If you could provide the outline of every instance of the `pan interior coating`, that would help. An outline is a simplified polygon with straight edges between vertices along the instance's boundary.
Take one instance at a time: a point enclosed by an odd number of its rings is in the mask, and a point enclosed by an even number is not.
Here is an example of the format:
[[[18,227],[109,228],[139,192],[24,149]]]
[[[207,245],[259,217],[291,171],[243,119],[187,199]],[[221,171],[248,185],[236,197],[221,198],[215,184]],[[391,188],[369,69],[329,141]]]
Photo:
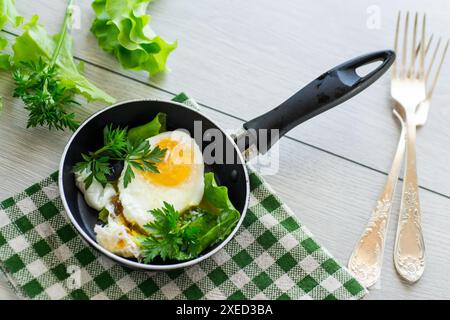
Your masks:
[[[159,101],[140,100],[119,104],[100,113],[84,124],[81,130],[76,133],[67,150],[61,173],[64,193],[68,207],[77,223],[89,237],[95,240],[94,226],[97,222],[98,212],[87,205],[82,194],[75,185],[72,170],[73,165],[81,160],[81,154],[98,148],[103,144],[101,132],[105,126],[111,124],[122,127],[134,127],[144,124],[154,118],[159,111],[167,114],[167,130],[185,129],[195,138],[203,153],[211,142],[198,139],[199,133],[198,124],[194,127],[194,121],[201,121],[201,136],[203,137],[208,129],[215,129],[215,136],[207,135],[215,144],[224,144],[221,150],[225,151],[221,154],[214,154],[216,161],[212,164],[210,160],[205,159],[205,172],[213,172],[218,185],[222,185],[228,188],[229,197],[234,206],[242,214],[247,202],[248,197],[245,165],[241,163],[237,148],[218,126],[198,112],[174,103]],[[179,261],[161,260],[157,258],[151,263],[155,265],[163,265],[179,263]],[[214,249],[217,244],[204,251],[202,255]],[[219,132],[219,139],[214,139]],[[215,150],[220,150],[220,145]],[[230,163],[229,159],[235,159]]]

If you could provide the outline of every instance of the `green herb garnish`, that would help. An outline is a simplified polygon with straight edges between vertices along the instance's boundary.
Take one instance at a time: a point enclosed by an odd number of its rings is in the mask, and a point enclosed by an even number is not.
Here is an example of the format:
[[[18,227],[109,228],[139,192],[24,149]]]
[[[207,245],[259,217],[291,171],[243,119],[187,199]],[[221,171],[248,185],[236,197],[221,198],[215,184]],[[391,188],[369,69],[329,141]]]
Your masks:
[[[124,185],[125,189],[127,186],[135,176],[132,168],[138,169],[138,170],[151,172],[155,173],[159,173],[158,169],[155,164],[156,163],[161,161],[164,157],[166,149],[161,149],[157,146],[151,150],[149,144],[147,140],[138,140],[133,143],[129,142],[127,146],[127,153],[124,159],[126,166],[124,177]]]
[[[132,168],[144,171],[159,173],[155,164],[161,161],[165,154],[166,149],[161,149],[157,146],[152,150],[147,140],[139,140],[133,143],[130,142],[127,137],[127,129],[114,128],[110,125],[104,128],[104,146],[95,151],[81,154],[84,161],[78,162],[73,169],[74,172],[82,172],[86,170],[90,173],[84,180],[87,190],[95,178],[100,183],[105,186],[108,181],[108,176],[112,174],[112,162],[117,161],[124,161],[124,187],[126,188],[131,181],[135,176]]]
[[[98,217],[98,219],[104,223],[107,224],[108,222],[109,211],[105,208],[104,208],[99,212]]]
[[[144,229],[150,234],[139,242],[142,249],[145,263],[149,263],[159,255],[162,259],[186,260],[196,257],[208,247],[226,238],[231,232],[240,218],[240,214],[234,207],[229,199],[227,187],[216,185],[213,172],[205,174],[205,186],[202,204],[200,207],[195,207],[181,214],[175,210],[173,206],[165,202],[162,208],[150,211],[156,220],[147,224]]]
[[[27,127],[46,126],[50,129],[54,128],[58,130],[62,130],[68,128],[74,131],[80,125],[75,119],[75,114],[67,112],[69,108],[78,104],[74,99],[75,93],[73,89],[68,89],[60,83],[57,77],[57,66],[45,63],[41,58],[36,64],[34,61],[22,61],[13,73],[13,79],[16,85],[13,96],[20,97],[25,104],[25,109],[29,111],[29,117]]]
[[[23,26],[24,30],[23,34],[17,37],[13,47],[14,54],[13,59],[13,78],[16,84],[14,96],[21,98],[30,114],[27,127],[33,127],[39,125],[43,125],[49,128],[62,129],[68,128],[73,130],[80,124],[75,119],[74,113],[70,112],[70,108],[78,104],[74,101],[75,94],[82,94],[88,101],[97,100],[112,103],[115,99],[96,87],[80,74],[79,68],[74,62],[72,52],[72,38],[68,32],[71,23],[72,7],[72,0],[70,0],[67,7],[62,27],[59,33],[50,37],[43,26],[38,23],[38,16],[33,16],[29,22]]]
[[[164,207],[160,209],[155,209],[150,212],[155,218],[154,222],[148,223],[144,228],[151,234],[140,243],[143,248],[144,262],[147,263],[151,262],[155,257],[159,256],[164,260],[168,258],[173,259],[178,259],[182,260],[189,257],[182,254],[182,245],[185,242],[183,230],[180,219],[181,217],[179,212],[175,210],[173,206],[165,202],[164,203]]]

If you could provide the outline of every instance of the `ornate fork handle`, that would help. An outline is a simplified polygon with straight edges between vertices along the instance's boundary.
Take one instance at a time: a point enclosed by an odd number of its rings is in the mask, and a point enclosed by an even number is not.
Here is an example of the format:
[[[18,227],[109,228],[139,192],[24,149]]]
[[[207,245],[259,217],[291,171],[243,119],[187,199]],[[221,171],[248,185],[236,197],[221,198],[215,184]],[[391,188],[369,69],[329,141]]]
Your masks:
[[[406,117],[407,132],[406,147],[406,165],[404,175],[404,179],[396,239],[394,253],[394,260],[395,266],[399,274],[405,279],[410,282],[415,282],[420,279],[424,271],[425,263],[425,249],[421,224],[421,214],[418,187],[418,183],[416,167],[416,129],[415,116],[414,112],[407,112]]]
[[[389,221],[389,217],[392,205],[392,199],[402,164],[405,150],[405,129],[402,123],[402,128],[397,148],[387,180],[382,193],[379,197],[376,206],[373,210],[369,221],[353,251],[349,261],[348,267],[362,283],[367,287],[374,285],[377,281],[380,275],[382,266],[387,226]]]

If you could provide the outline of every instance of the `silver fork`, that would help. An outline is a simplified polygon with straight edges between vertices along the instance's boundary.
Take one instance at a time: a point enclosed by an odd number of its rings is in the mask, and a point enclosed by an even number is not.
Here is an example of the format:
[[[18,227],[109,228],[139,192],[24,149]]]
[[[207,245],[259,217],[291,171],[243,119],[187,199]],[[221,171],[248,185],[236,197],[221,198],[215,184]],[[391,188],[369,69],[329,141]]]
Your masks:
[[[414,55],[418,21],[417,14],[415,15],[412,51],[412,57],[408,68],[406,59],[409,12],[406,17],[404,33],[401,70],[397,73],[396,64],[394,67],[395,73],[391,82],[391,95],[397,102],[396,109],[405,121],[406,131],[406,165],[404,174],[402,196],[394,252],[394,262],[398,273],[406,280],[410,282],[417,282],[421,277],[425,268],[425,250],[421,222],[421,213],[416,165],[416,111],[418,104],[422,103],[424,108],[429,108],[430,101],[448,48],[448,40],[431,87],[427,90],[427,82],[430,75],[429,72],[433,66],[435,55],[433,55],[429,70],[425,72],[425,46],[420,46],[419,61],[419,67],[417,71]],[[425,42],[426,14],[422,18],[421,43]],[[397,49],[398,40],[398,21],[396,34],[395,49]]]
[[[369,221],[358,241],[352,253],[348,264],[349,270],[353,272],[360,282],[367,287],[373,286],[378,280],[380,276],[382,267],[387,229],[392,206],[392,202],[400,171],[403,162],[405,150],[405,132],[406,130],[404,121],[399,113],[394,109],[393,114],[399,122],[401,126],[401,131],[394,158],[384,188],[377,201],[377,205],[373,210]],[[429,108],[421,104],[416,113],[416,126],[423,126],[426,122]]]
[[[394,108],[393,113],[399,121],[402,127],[400,137],[394,159],[385,185],[383,191],[379,197],[368,224],[356,245],[353,251],[348,264],[349,268],[365,286],[369,287],[376,283],[380,276],[383,259],[387,226],[392,205],[392,199],[395,189],[403,159],[405,150],[405,137],[406,127],[404,119]],[[421,126],[426,123],[431,99],[447,49],[448,43],[447,44],[436,72],[432,86],[428,92],[427,97],[417,108],[415,112],[415,126]],[[435,49],[425,76],[425,83],[431,73],[431,69],[434,63],[441,41],[440,39]],[[421,44],[416,48],[415,44],[416,38],[414,37],[412,55],[411,64],[413,67],[421,50]],[[397,24],[395,42],[395,49],[397,49],[397,45],[400,21],[400,12],[397,19]],[[423,52],[424,59],[427,54],[431,45],[433,37],[431,36]],[[393,78],[397,78],[397,66],[393,70]],[[417,27],[417,13],[415,19],[415,31]],[[403,65],[405,62],[405,54],[403,54]],[[409,13],[406,18],[409,20]]]

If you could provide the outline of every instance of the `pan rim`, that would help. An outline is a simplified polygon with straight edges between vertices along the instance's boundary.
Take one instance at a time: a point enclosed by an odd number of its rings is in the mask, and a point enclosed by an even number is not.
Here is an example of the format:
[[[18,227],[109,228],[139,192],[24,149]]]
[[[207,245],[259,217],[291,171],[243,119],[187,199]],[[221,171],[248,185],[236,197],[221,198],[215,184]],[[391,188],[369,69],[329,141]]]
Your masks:
[[[82,123],[72,135],[64,147],[59,166],[58,183],[58,187],[63,205],[67,215],[72,224],[83,238],[93,247],[100,252],[111,259],[129,267],[136,269],[140,269],[152,271],[164,271],[182,268],[194,265],[212,256],[222,249],[235,235],[241,226],[247,212],[250,195],[250,187],[248,171],[245,161],[241,152],[235,142],[225,130],[214,121],[207,116],[181,103],[159,99],[131,99],[118,102],[102,109],[96,112],[83,121]],[[201,256],[190,260],[174,264],[160,265],[145,264],[140,262],[133,261],[115,254],[107,250],[101,246],[84,231],[75,219],[70,209],[66,199],[63,184],[63,169],[68,150],[75,138],[85,125],[104,112],[121,105],[134,102],[159,102],[173,104],[190,110],[205,118],[221,130],[221,131],[232,144],[236,151],[243,167],[245,176],[246,192],[246,200],[239,220],[231,233],[220,243],[212,250]]]

